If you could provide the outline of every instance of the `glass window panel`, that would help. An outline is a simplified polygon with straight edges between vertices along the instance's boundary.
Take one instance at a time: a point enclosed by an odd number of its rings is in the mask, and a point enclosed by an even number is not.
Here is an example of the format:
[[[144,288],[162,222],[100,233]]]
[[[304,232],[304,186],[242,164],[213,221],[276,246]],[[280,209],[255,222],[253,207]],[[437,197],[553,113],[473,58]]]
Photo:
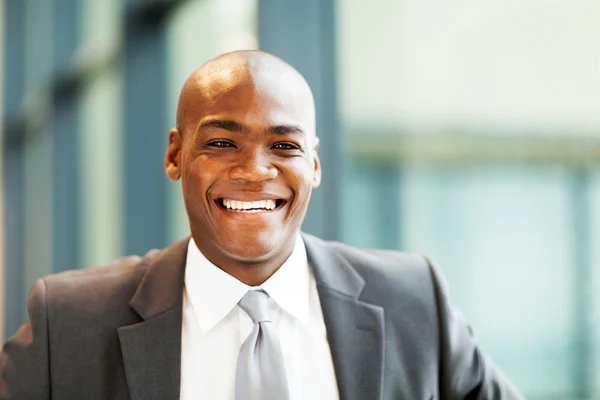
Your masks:
[[[589,203],[591,208],[590,213],[590,221],[591,233],[590,240],[592,283],[590,292],[593,303],[590,308],[591,312],[590,318],[591,322],[592,330],[589,335],[592,339],[593,352],[591,373],[594,390],[593,394],[596,398],[600,398],[600,244],[600,168],[595,168],[592,172],[591,179]]]
[[[429,168],[409,168],[405,174],[403,225],[406,248],[428,254],[440,263],[449,281],[453,299],[472,324],[484,348],[518,384],[521,389],[531,396],[547,396],[572,393],[571,374],[574,331],[573,320],[574,302],[573,249],[573,222],[569,189],[569,174],[562,168],[467,167],[447,169]]]
[[[445,130],[450,126],[467,128],[480,127],[474,134],[484,134],[501,129],[514,129],[557,134],[598,135],[600,123],[600,81],[598,77],[598,56],[596,40],[600,33],[597,17],[600,13],[600,3],[581,0],[566,2],[548,2],[544,0],[514,1],[490,1],[464,0],[442,3],[431,0],[379,0],[368,2],[338,0],[337,5],[341,110],[344,119],[354,126],[377,120],[418,132],[425,130]]]
[[[4,165],[4,140],[0,141],[0,226],[4,228],[0,233],[0,324],[0,342],[3,343],[6,333],[6,296],[6,269],[5,236],[7,229],[5,217],[5,201]],[[5,54],[5,33],[6,29],[0,29],[0,64],[2,67],[2,71],[0,74],[0,123],[4,125],[4,112],[5,108],[4,101],[4,81],[6,72],[4,71],[6,67],[4,56]],[[4,21],[5,5],[0,2],[0,20]]]
[[[24,204],[25,224],[24,278],[25,291],[22,305],[26,304],[29,289],[36,279],[51,272],[52,248],[52,205],[50,200],[52,196],[52,137],[49,124],[40,126],[47,114],[49,105],[41,93],[50,78],[52,66],[52,4],[48,2],[39,2],[32,0],[26,0],[25,5],[25,81],[27,105],[35,108],[40,121],[29,119],[26,124],[26,137],[24,152]]]
[[[383,236],[386,232],[378,230],[378,226],[374,222],[385,211],[374,205],[379,205],[377,190],[379,189],[378,174],[363,164],[359,164],[349,169],[348,178],[346,183],[342,188],[344,197],[353,200],[344,202],[344,209],[341,215],[348,216],[352,216],[352,218],[341,218],[342,227],[341,232],[342,236],[341,240],[347,244],[370,248],[378,247],[383,241]]]
[[[82,234],[81,266],[86,267],[108,262],[122,255],[123,230],[122,189],[122,129],[121,100],[121,69],[118,63],[112,62],[105,68],[90,76],[85,83],[81,98],[80,161],[80,192],[81,206],[80,227]],[[121,5],[119,0],[105,0],[84,2],[83,13],[83,32],[84,52],[80,57],[88,57],[102,63],[111,58],[118,45],[120,37],[120,15]]]
[[[401,245],[399,234],[400,223],[399,218],[401,206],[398,189],[400,182],[399,167],[357,162],[352,164],[347,172],[345,184],[341,188],[343,198],[349,200],[342,203],[342,216],[351,216],[351,218],[341,218],[341,239],[344,243],[361,247],[376,248],[398,249]]]
[[[112,67],[87,82],[83,93],[82,104],[81,155],[80,159],[81,169],[80,180],[81,216],[80,220],[82,236],[81,266],[85,267],[109,262],[122,254],[123,231],[122,220],[122,167],[121,110],[119,105],[121,76],[119,67]]]

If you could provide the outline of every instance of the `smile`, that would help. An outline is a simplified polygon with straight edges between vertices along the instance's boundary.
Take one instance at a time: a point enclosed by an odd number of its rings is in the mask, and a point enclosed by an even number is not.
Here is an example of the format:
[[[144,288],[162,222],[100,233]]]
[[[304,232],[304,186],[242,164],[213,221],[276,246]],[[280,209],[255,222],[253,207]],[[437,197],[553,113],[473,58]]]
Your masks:
[[[243,201],[224,198],[216,199],[216,202],[221,208],[231,212],[252,213],[258,213],[271,212],[283,206],[287,202],[282,199],[269,199],[254,201]]]

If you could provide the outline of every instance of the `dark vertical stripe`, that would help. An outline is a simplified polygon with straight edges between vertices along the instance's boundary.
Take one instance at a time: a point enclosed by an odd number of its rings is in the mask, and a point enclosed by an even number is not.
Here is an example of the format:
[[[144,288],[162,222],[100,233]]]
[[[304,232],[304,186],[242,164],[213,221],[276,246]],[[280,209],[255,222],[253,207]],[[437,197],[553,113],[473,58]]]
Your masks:
[[[78,106],[76,97],[62,99],[55,105],[53,119],[53,204],[52,238],[53,252],[52,272],[57,272],[62,270],[79,268],[79,246],[78,217],[79,213],[78,174],[79,170],[78,163]]]
[[[73,86],[70,90],[60,91],[55,94],[52,119],[53,147],[53,219],[52,238],[53,252],[52,271],[56,272],[61,270],[79,268],[79,243],[78,220],[79,211],[78,178],[78,136],[79,120],[78,91]],[[69,69],[80,41],[79,19],[81,2],[76,0],[54,0],[53,7],[53,75],[60,76],[61,72]]]
[[[157,13],[141,13],[135,17],[129,18],[125,32],[124,57],[124,142],[124,181],[126,241],[125,251],[129,254],[142,254],[151,248],[159,248],[167,245],[167,182],[163,168],[164,151],[167,142],[166,47],[166,31],[164,27],[164,15]]]
[[[592,366],[593,332],[592,314],[593,310],[591,250],[590,238],[591,234],[589,192],[590,174],[588,170],[578,169],[572,176],[571,198],[574,217],[573,221],[574,243],[574,283],[575,307],[574,311],[575,335],[573,357],[573,367],[572,372],[574,392],[571,397],[582,399],[592,398],[592,377],[591,370]]]
[[[399,223],[401,216],[400,175],[400,168],[398,165],[390,164],[376,168],[373,172],[375,184],[374,191],[377,195],[377,201],[376,205],[380,211],[378,214],[377,226],[380,233],[381,242],[378,247],[397,250],[401,247],[401,241]]]
[[[25,294],[24,281],[24,210],[23,141],[17,141],[14,147],[4,147],[3,166],[4,177],[5,227],[5,274],[6,336],[14,334],[22,322],[25,308],[22,300]],[[4,17],[4,38],[5,42],[4,55],[4,116],[8,119],[16,116],[19,111],[24,92],[24,70],[23,65],[25,57],[24,50],[25,46],[24,33],[24,2],[17,0],[7,0],[5,4]]]
[[[261,48],[280,57],[298,69],[305,77],[312,89],[315,97],[317,124],[317,133],[320,139],[320,147],[319,151],[323,172],[322,186],[314,191],[303,229],[326,239],[339,239],[339,215],[341,196],[339,182],[343,180],[344,169],[344,144],[338,129],[338,112],[336,98],[335,34],[334,0],[259,0],[259,40]]]
[[[79,27],[79,23],[82,16],[81,10],[82,0],[53,0],[53,50],[54,54],[53,61],[53,72],[63,71],[68,69],[71,65],[72,59],[81,41],[81,33]]]

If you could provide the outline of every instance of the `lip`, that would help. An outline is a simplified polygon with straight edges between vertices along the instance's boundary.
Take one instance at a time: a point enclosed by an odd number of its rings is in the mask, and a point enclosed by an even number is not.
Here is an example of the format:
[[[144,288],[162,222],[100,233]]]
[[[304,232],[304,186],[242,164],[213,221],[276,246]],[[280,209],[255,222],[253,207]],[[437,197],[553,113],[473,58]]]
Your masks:
[[[267,211],[255,212],[245,212],[230,210],[226,209],[219,205],[217,200],[213,201],[215,209],[225,217],[240,221],[265,221],[272,218],[278,216],[282,212],[289,206],[287,201],[280,206],[272,210]]]
[[[224,198],[237,201],[258,201],[271,199],[288,201],[290,196],[268,192],[234,192],[230,193],[219,193],[212,196],[212,200],[216,201]]]
[[[242,221],[251,221],[264,220],[277,215],[287,207],[289,203],[289,197],[279,194],[259,192],[238,192],[234,193],[220,194],[213,196],[212,201],[216,209],[223,213],[227,217]],[[220,202],[222,199],[226,199],[238,201],[257,201],[273,199],[277,201],[277,207],[272,210],[257,212],[246,212],[230,210],[223,207]]]

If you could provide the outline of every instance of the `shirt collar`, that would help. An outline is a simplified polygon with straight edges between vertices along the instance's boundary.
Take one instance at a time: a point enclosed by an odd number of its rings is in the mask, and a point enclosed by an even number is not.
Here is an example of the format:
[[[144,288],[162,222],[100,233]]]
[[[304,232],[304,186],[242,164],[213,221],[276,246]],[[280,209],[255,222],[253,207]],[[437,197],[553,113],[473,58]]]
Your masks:
[[[205,258],[191,237],[188,246],[185,274],[185,286],[187,295],[196,314],[199,327],[202,333],[206,333],[226,316],[249,290],[256,289],[262,289],[286,312],[307,326],[309,314],[309,298],[311,273],[308,266],[306,250],[302,238],[298,234],[295,246],[292,253],[280,268],[266,281],[260,286],[255,288],[248,286],[222,270]]]

